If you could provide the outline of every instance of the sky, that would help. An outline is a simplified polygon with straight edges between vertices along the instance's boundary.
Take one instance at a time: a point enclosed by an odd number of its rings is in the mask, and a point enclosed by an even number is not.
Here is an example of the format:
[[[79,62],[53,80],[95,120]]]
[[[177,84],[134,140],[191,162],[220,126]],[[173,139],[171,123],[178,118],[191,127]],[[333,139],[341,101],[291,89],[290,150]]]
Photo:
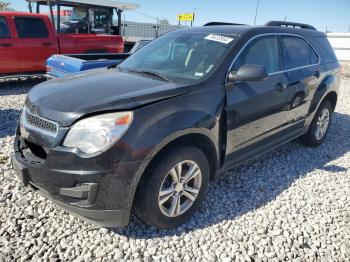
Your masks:
[[[253,25],[256,8],[258,0],[191,0],[120,0],[126,2],[138,3],[141,7],[135,11],[129,11],[125,12],[125,18],[130,21],[147,22],[155,22],[157,18],[161,19],[166,18],[172,24],[177,24],[176,15],[195,11],[196,15],[195,25],[202,25],[210,21],[231,22],[248,24]],[[346,32],[350,31],[350,0],[260,0],[256,24],[261,25],[271,20],[284,20],[286,16],[288,21],[306,23],[315,26],[318,30],[323,31],[327,29],[334,32]],[[10,0],[11,7],[19,11],[27,11],[27,6],[25,0]]]

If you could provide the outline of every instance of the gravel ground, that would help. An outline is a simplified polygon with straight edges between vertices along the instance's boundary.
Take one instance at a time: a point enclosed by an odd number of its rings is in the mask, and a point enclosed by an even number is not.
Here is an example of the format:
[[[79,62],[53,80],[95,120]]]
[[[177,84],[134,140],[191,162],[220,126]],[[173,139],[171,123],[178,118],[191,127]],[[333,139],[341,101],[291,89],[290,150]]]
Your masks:
[[[343,80],[342,90],[332,126],[325,143],[317,149],[306,148],[297,142],[292,142],[257,159],[234,169],[211,185],[206,201],[192,220],[183,226],[174,230],[160,231],[146,228],[137,218],[133,217],[129,226],[122,229],[99,229],[68,214],[27,188],[22,188],[11,169],[8,156],[12,150],[12,142],[16,119],[29,87],[16,88],[15,86],[0,87],[0,261],[26,260],[39,261],[123,261],[270,261],[350,261],[350,104],[348,100],[350,96],[350,80]]]

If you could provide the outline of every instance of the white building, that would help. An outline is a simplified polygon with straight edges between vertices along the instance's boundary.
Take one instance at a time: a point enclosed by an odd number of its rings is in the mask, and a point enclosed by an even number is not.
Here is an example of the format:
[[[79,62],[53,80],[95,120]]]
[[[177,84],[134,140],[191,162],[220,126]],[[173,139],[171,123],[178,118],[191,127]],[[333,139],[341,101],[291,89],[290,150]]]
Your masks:
[[[327,37],[328,37],[330,43],[334,49],[337,56],[338,60],[343,61],[350,61],[350,33],[327,33]]]

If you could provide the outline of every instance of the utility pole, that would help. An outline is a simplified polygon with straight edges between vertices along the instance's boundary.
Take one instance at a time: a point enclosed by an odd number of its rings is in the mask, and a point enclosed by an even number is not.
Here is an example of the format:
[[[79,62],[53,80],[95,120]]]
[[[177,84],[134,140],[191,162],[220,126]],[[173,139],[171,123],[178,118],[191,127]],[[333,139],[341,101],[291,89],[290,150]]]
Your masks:
[[[30,0],[28,2],[28,7],[31,14],[33,12],[32,8],[32,4]]]
[[[194,24],[196,13],[196,8],[193,8],[193,20],[191,24],[191,26],[194,26]]]
[[[156,38],[160,37],[159,36],[159,19],[157,16],[156,29]]]
[[[123,12],[123,31],[122,29],[123,33],[123,36],[125,36],[125,25],[126,27],[125,21],[126,23],[125,18],[126,20],[125,16],[125,12]]]
[[[260,0],[257,0],[257,4],[256,9],[254,21],[254,27],[256,25],[256,21],[259,7],[259,4]]]

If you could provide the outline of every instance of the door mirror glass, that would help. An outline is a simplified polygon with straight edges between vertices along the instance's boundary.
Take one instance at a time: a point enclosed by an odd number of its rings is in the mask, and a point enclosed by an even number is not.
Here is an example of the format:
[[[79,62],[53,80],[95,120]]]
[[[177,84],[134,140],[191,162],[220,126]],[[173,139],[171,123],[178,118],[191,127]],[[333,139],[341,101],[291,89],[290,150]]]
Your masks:
[[[229,74],[228,78],[229,82],[242,81],[257,81],[265,79],[267,76],[266,70],[263,66],[255,65],[242,65],[237,72],[232,70]]]

